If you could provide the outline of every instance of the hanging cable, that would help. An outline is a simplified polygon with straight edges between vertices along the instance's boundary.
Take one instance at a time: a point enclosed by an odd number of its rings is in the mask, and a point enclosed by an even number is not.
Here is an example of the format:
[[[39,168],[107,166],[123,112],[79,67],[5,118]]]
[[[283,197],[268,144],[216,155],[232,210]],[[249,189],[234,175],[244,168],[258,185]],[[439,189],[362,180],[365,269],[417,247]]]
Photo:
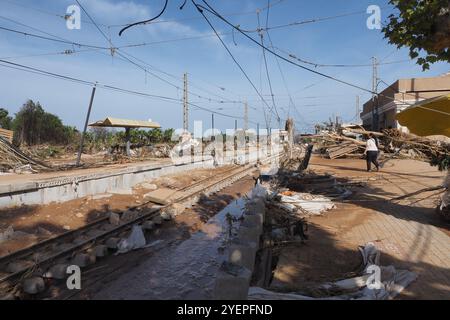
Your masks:
[[[132,27],[135,26],[149,23],[155,20],[161,16],[166,10],[168,4],[168,0],[165,0],[165,3],[162,10],[161,10],[159,14],[158,14],[154,17],[150,19],[134,23],[130,24],[122,29],[120,30],[119,35],[120,37],[123,33],[123,32]],[[183,3],[182,7],[179,9],[182,9],[183,8],[185,3]]]

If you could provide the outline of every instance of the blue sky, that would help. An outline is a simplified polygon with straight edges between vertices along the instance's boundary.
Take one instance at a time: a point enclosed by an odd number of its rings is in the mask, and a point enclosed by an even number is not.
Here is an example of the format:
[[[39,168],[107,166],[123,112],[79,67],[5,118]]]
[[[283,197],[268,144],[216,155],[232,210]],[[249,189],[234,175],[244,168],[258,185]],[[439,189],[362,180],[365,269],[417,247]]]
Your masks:
[[[208,99],[220,100],[219,96],[232,101],[249,100],[249,119],[264,126],[263,104],[250,84],[212,33],[210,28],[189,1],[181,12],[179,8],[182,1],[170,1],[167,10],[157,23],[134,27],[119,37],[119,25],[151,17],[161,9],[164,0],[79,0],[116,47],[130,44],[153,43],[145,46],[122,49],[126,53],[140,59],[139,64],[166,81],[157,78],[106,50],[88,50],[67,44],[37,39],[0,30],[0,59],[94,82],[177,99],[182,99],[182,78],[184,71],[189,74],[190,101],[200,106],[241,118],[244,112],[242,103],[218,103]],[[370,30],[365,26],[369,14],[363,13],[369,5],[376,4],[382,8],[382,22],[392,11],[386,1],[367,0],[283,0],[271,0],[274,5],[270,10],[269,26],[281,25],[293,22],[359,12],[335,19],[271,30],[270,35],[274,46],[305,60],[320,64],[370,64],[372,55],[385,62],[401,62],[379,66],[379,77],[388,84],[399,78],[435,76],[449,71],[449,64],[435,63],[427,73],[409,59],[407,49],[398,50],[384,39],[379,30]],[[280,61],[280,66],[287,85],[287,90],[275,58],[267,53],[268,67],[278,112],[285,119],[288,111],[295,118],[298,131],[307,132],[316,123],[337,115],[347,121],[354,120],[356,112],[356,96],[360,95],[361,105],[369,98],[369,94],[322,77]],[[27,99],[39,100],[47,111],[57,114],[65,123],[82,129],[91,89],[87,86],[0,67],[0,106],[15,114]],[[68,6],[74,4],[75,0],[1,0],[0,26],[49,37],[43,32],[75,42],[108,47],[108,42],[82,12],[81,30],[67,30],[65,20],[57,15],[64,15]],[[112,117],[158,121],[165,127],[182,128],[182,105],[178,102],[169,102],[100,89],[96,92],[91,121]],[[268,104],[272,104],[262,56],[262,49],[240,35],[231,33],[231,28],[214,17],[209,17],[219,32],[224,33],[223,39],[258,89],[264,94]],[[208,2],[235,25],[252,30],[257,28],[256,10],[267,5],[267,0],[212,0]],[[319,71],[368,89],[371,88],[372,67],[347,68],[317,67],[305,65]],[[190,121],[203,120],[206,126],[210,125],[211,113],[191,107]],[[223,129],[234,127],[234,119],[216,115],[216,127]],[[267,11],[261,11],[261,23],[265,27]],[[66,50],[76,50],[72,55],[57,54]],[[201,38],[179,41],[170,41],[190,37]],[[289,95],[293,98],[294,106],[289,103]],[[278,126],[272,118],[272,127]]]

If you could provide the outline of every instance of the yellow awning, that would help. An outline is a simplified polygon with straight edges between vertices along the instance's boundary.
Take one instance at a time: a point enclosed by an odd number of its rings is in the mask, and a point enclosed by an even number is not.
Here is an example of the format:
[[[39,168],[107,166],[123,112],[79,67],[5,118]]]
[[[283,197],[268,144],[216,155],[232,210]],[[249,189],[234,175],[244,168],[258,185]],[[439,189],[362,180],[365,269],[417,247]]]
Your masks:
[[[410,131],[410,132],[420,136],[439,135],[444,135],[450,138],[450,94],[424,100],[408,108],[397,114],[396,119],[399,121],[400,125],[407,127]]]

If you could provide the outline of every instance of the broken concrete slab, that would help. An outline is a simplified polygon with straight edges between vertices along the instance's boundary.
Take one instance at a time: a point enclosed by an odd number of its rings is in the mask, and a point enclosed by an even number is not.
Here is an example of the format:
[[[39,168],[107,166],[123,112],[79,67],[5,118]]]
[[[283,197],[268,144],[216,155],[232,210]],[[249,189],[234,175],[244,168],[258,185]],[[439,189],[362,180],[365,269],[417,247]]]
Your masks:
[[[158,189],[157,185],[151,183],[145,182],[143,183],[141,183],[138,187],[149,190],[154,190]]]
[[[166,188],[160,188],[160,189],[150,192],[144,195],[144,199],[155,203],[165,205],[169,204],[172,200],[176,198],[179,193],[177,190]]]

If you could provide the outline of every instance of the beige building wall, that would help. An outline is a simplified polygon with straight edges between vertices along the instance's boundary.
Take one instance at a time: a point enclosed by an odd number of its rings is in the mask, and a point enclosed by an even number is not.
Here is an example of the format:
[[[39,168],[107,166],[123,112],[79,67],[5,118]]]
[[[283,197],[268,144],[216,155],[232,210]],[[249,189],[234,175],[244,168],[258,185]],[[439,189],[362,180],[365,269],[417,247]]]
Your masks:
[[[450,94],[450,73],[436,77],[428,78],[422,78],[402,79],[398,80],[379,94],[378,98],[379,128],[383,129],[391,127],[394,128],[399,128],[399,124],[395,119],[396,114],[409,106],[419,101],[447,94]],[[371,99],[363,105],[363,110],[361,114],[363,125],[366,129],[372,129],[372,111],[376,106],[376,102]]]

